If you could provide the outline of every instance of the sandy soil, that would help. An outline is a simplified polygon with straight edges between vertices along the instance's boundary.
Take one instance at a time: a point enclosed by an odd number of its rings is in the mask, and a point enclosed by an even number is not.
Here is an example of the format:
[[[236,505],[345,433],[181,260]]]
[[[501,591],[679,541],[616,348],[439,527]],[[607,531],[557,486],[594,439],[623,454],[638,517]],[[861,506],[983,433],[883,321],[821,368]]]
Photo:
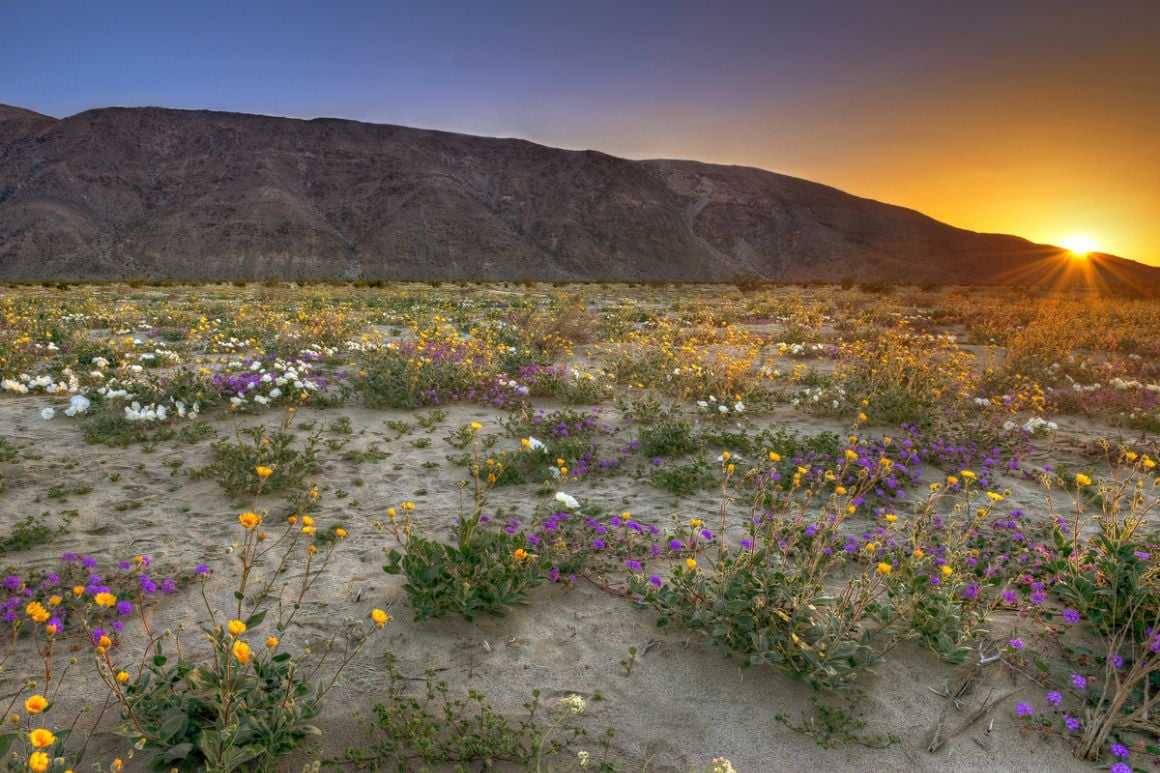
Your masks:
[[[1021,737],[1010,697],[959,730],[984,701],[1029,684],[1007,673],[1002,665],[952,667],[914,646],[899,646],[861,687],[866,694],[856,708],[870,734],[896,734],[900,741],[881,750],[854,745],[830,749],[774,720],[775,714],[810,715],[811,689],[769,669],[744,669],[712,650],[701,636],[676,627],[655,628],[656,615],[587,583],[541,587],[508,616],[467,623],[456,617],[414,624],[399,578],[383,573],[383,549],[393,543],[388,533],[374,526],[390,505],[409,499],[417,503],[416,517],[430,533],[439,534],[458,513],[457,485],[466,474],[444,458],[457,452],[442,439],[452,429],[474,420],[499,433],[499,414],[474,406],[450,406],[448,419],[429,433],[422,429],[398,440],[383,420],[413,418],[409,413],[348,407],[323,410],[302,409],[294,422],[350,417],[354,430],[346,450],[378,444],[393,455],[384,461],[358,465],[340,460],[340,453],[323,448],[321,524],[341,521],[351,533],[285,647],[297,648],[329,631],[340,617],[365,618],[373,606],[388,608],[396,619],[343,675],[318,723],[324,735],[308,752],[285,761],[281,769],[298,770],[306,761],[339,757],[347,747],[368,743],[360,728],[384,693],[383,654],[394,652],[400,670],[418,685],[425,668],[436,667],[456,692],[477,688],[513,718],[536,687],[549,703],[574,692],[588,698],[589,749],[607,726],[616,728],[615,748],[631,770],[676,771],[706,770],[713,756],[727,756],[738,771],[854,770],[969,771],[1062,771],[1091,769],[1072,758],[1062,743]],[[44,422],[37,413],[51,398],[0,398],[0,431],[26,457],[4,469],[8,491],[0,496],[0,523],[11,524],[28,514],[50,513],[50,523],[75,510],[67,532],[49,544],[0,556],[0,563],[20,570],[43,565],[66,550],[114,561],[145,552],[159,565],[190,570],[200,562],[214,567],[210,600],[228,605],[238,505],[212,481],[191,481],[185,473],[209,460],[209,440],[188,446],[175,441],[159,443],[154,451],[85,445],[75,423],[61,417]],[[676,512],[685,517],[717,508],[711,492],[682,501],[625,475],[569,487],[570,493],[660,524]],[[154,614],[160,626],[195,626],[202,601],[192,588],[167,597]],[[491,502],[529,516],[538,502],[530,487],[496,490]],[[1075,453],[1094,429],[1072,421],[1045,454]],[[94,740],[94,761],[129,751],[125,741],[109,735],[111,711]],[[98,687],[83,662],[65,698],[91,696]],[[89,493],[46,501],[44,492],[54,484],[93,487]],[[956,688],[969,678],[976,684],[959,709],[937,692]],[[783,419],[814,432],[840,427],[787,411]],[[620,665],[631,645],[642,651],[653,641],[628,677]],[[945,745],[933,754],[926,750],[943,714]],[[1015,481],[1015,501],[1034,509],[1034,492]],[[234,432],[229,416],[208,416],[222,435]],[[276,496],[260,503],[274,515],[284,507]],[[275,413],[241,421],[273,425]],[[555,769],[574,769],[572,759],[553,761]],[[430,447],[417,449],[410,441],[430,436]],[[504,436],[499,446],[514,449],[517,441]],[[125,638],[130,651],[135,632],[131,626]]]

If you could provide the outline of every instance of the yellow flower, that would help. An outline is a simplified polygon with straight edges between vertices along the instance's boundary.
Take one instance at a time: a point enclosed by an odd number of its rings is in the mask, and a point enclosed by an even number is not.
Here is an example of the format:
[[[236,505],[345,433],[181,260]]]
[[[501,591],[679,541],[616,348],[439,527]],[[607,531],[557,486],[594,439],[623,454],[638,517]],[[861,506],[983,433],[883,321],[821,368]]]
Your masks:
[[[1142,459],[1142,463],[1146,469],[1153,469],[1157,466],[1157,462],[1148,456],[1146,454]]]
[[[247,529],[252,529],[262,522],[262,516],[253,512],[248,511],[239,515],[238,518],[239,522]]]
[[[33,715],[37,714],[44,710],[48,705],[48,700],[42,695],[36,694],[29,697],[25,702],[25,708],[28,714]]]
[[[835,494],[840,495],[838,496],[843,496],[847,494],[847,489],[843,486],[838,485],[835,489]]]
[[[255,471],[259,478],[264,479],[268,478],[273,473],[273,469],[269,467],[265,466],[255,466]]]
[[[913,552],[913,556],[918,559],[924,558],[925,552],[920,549],[915,549]]]
[[[84,586],[75,585],[72,590],[75,596],[79,597],[83,595],[84,591]]]
[[[312,534],[316,532],[316,527],[312,526],[303,526],[302,533],[307,535]]]
[[[782,457],[775,452],[770,451],[768,456],[770,461],[774,463],[779,462]]]
[[[56,738],[51,731],[44,728],[38,728],[31,731],[29,735],[29,741],[32,746],[36,748],[44,748],[52,746],[56,742]]]
[[[130,677],[129,672],[121,671],[117,673],[115,678],[117,683],[123,684],[129,681]]]
[[[858,413],[858,420],[861,422],[866,422],[868,419],[867,415],[863,412]]]
[[[876,573],[883,575],[889,575],[892,571],[892,564],[884,562],[879,562],[876,567]]]
[[[305,515],[302,518],[302,523],[306,526],[314,526],[314,520],[311,516]]]
[[[26,614],[34,621],[39,623],[44,622],[49,619],[50,613],[39,602],[33,601],[26,606]]]
[[[472,422],[470,426],[472,430],[477,431],[479,430],[483,427],[480,423],[476,422]]]
[[[963,478],[967,480],[974,480],[978,476],[972,471],[963,469],[960,473]]]
[[[371,620],[380,628],[384,627],[387,623],[391,621],[391,617],[384,611],[378,608],[374,608],[371,612]]]
[[[703,524],[703,520],[696,518],[690,520],[690,526],[693,528],[700,528]]]
[[[514,556],[518,561],[522,561],[528,558],[529,554],[525,549],[519,548],[514,551]]]
[[[117,600],[116,596],[107,592],[97,593],[94,599],[95,603],[99,606],[108,607],[112,607],[116,604]]]
[[[987,496],[991,501],[996,503],[1004,499],[1003,495],[996,492],[987,492]]]
[[[697,565],[697,561],[692,558],[687,558],[685,562],[687,568],[691,570],[695,569]]]
[[[111,646],[112,643],[110,637],[103,635],[98,639],[97,644],[98,650],[106,649]]]
[[[227,624],[227,628],[232,636],[239,636],[247,630],[246,624],[240,620],[230,620]]]
[[[898,517],[894,514],[887,514],[883,516],[885,521],[889,523],[893,523],[897,521]]]
[[[269,648],[276,648],[280,643],[279,639],[271,635],[266,641],[266,646]]]
[[[344,538],[348,536],[348,534],[346,530],[340,527],[335,529],[335,535],[340,538]]]
[[[48,754],[41,751],[31,753],[28,762],[29,769],[35,773],[43,773],[49,769],[50,761]]]
[[[243,664],[248,664],[251,659],[251,649],[247,643],[241,640],[236,640],[232,647],[232,653],[237,660]]]
[[[945,576],[949,576],[954,572],[951,566],[945,564],[940,567],[941,573]]]
[[[55,607],[60,605],[63,600],[62,596],[58,595],[54,595],[49,598],[48,605]]]
[[[1075,476],[1076,485],[1081,486],[1087,486],[1092,484],[1091,478],[1086,475],[1080,473]]]
[[[947,476],[947,484],[951,486],[956,485],[959,481],[958,477],[952,476]]]

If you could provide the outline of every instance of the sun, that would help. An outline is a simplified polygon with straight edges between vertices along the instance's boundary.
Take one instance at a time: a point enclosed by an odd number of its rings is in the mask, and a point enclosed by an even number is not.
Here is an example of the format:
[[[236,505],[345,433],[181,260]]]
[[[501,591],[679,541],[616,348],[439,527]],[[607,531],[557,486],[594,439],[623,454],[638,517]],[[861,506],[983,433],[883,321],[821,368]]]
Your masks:
[[[1076,235],[1064,241],[1063,246],[1076,257],[1085,257],[1099,249],[1098,243],[1091,237],[1084,235]]]

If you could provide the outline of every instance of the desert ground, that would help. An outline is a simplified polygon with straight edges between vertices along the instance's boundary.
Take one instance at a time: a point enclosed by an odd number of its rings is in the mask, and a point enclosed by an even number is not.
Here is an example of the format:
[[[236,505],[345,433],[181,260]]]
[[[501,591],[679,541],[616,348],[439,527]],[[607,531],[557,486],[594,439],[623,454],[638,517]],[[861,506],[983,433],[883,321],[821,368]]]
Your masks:
[[[22,770],[45,748],[51,768],[230,767],[201,749],[223,699],[235,707],[219,729],[227,744],[258,749],[273,733],[237,694],[286,687],[258,669],[291,665],[311,689],[277,705],[307,706],[316,687],[330,685],[312,728],[235,765],[279,770],[322,769],[758,771],[832,770],[1029,771],[1157,768],[1157,510],[1160,440],[1160,303],[1132,298],[959,287],[465,284],[269,284],[8,286],[0,289],[0,562],[6,575],[0,705],[7,708],[7,762]],[[218,674],[222,681],[165,689],[156,673],[182,662]],[[418,719],[429,669],[466,711],[452,720],[437,688],[426,723]],[[26,710],[31,695],[46,695],[48,711]],[[37,727],[54,734],[48,747],[32,738]],[[534,689],[541,705],[526,723]]]

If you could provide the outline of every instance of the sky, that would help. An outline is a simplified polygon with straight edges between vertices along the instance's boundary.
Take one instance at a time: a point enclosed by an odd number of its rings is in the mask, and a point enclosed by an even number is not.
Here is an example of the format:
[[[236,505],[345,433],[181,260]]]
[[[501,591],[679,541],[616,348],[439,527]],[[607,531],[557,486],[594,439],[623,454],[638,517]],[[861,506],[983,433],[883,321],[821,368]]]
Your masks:
[[[306,118],[324,116],[527,139],[556,147],[599,150],[628,158],[686,158],[759,167],[821,182],[860,195],[913,208],[957,226],[1060,244],[1082,234],[1102,250],[1160,266],[1160,0],[728,0],[508,1],[274,0],[106,2],[0,0],[0,102],[62,117],[96,107],[149,105],[248,112]]]

